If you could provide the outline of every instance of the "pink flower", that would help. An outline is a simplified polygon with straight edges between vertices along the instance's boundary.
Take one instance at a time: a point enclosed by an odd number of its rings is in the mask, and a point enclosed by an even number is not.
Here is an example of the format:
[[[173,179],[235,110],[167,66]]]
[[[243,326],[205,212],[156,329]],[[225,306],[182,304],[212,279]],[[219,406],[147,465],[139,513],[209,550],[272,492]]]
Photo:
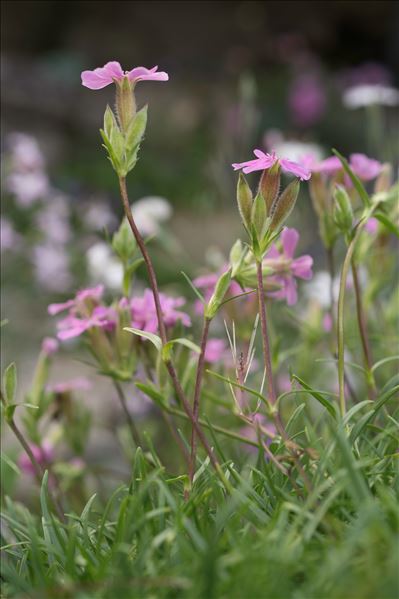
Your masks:
[[[132,321],[132,326],[138,329],[149,332],[154,333],[158,332],[158,323],[153,294],[150,289],[146,289],[142,297],[136,297],[132,298],[130,305]],[[160,292],[160,297],[161,309],[166,327],[173,327],[179,321],[185,326],[191,326],[191,321],[189,316],[185,313],[176,309],[185,304],[185,299],[181,297],[177,298],[169,297]]]
[[[371,236],[377,233],[378,229],[378,219],[372,217],[370,218],[369,218],[364,227],[364,230],[368,232]]]
[[[382,167],[381,163],[376,160],[368,158],[366,155],[360,153],[356,153],[350,155],[350,166],[353,171],[361,180],[366,181],[372,180],[380,174]]]
[[[53,447],[50,442],[44,441],[41,446],[33,444],[29,445],[33,455],[36,460],[41,466],[45,467],[52,462],[54,458]],[[29,457],[27,453],[23,452],[20,456],[18,460],[18,464],[22,471],[27,474],[31,475],[35,475],[35,470]]]
[[[288,102],[295,124],[304,127],[310,126],[319,120],[323,115],[326,105],[326,94],[318,78],[312,74],[307,73],[296,78],[290,90]]]
[[[58,341],[56,339],[49,337],[47,337],[43,339],[41,350],[42,348],[42,352],[49,356],[57,352],[59,345]]]
[[[234,170],[242,169],[244,173],[268,169],[278,161],[280,164],[283,171],[290,173],[302,180],[308,180],[311,176],[311,172],[302,165],[287,159],[282,158],[278,158],[274,151],[269,155],[258,149],[254,149],[254,153],[257,159],[241,163],[232,163]]]
[[[241,435],[256,443],[259,440],[269,446],[277,431],[273,423],[267,421],[267,419],[261,414],[257,413],[252,418],[252,422],[244,427],[239,431]],[[256,448],[252,446],[247,446],[248,451],[252,453],[256,451]]]
[[[270,279],[281,285],[281,289],[269,293],[270,296],[279,299],[286,299],[288,305],[294,305],[297,301],[297,284],[294,277],[306,280],[310,280],[313,275],[312,269],[313,263],[313,258],[307,254],[294,259],[294,254],[299,238],[299,234],[297,230],[292,228],[284,228],[280,238],[283,251],[280,253],[276,245],[272,245],[264,260],[264,264],[272,268],[276,274],[271,275]]]
[[[48,307],[48,313],[51,315],[55,315],[70,308],[74,308],[78,309],[83,302],[88,299],[97,302],[101,299],[104,289],[104,285],[98,285],[93,288],[89,288],[78,291],[74,299],[69,300],[63,303],[50,304]]]
[[[47,391],[59,394],[66,393],[70,393],[74,391],[83,391],[90,390],[92,386],[90,382],[87,378],[83,377],[78,377],[66,382],[61,382],[50,385],[47,386]]]
[[[149,80],[156,81],[166,81],[170,78],[167,73],[157,71],[158,67],[156,66],[151,69],[148,69],[144,67],[137,67],[129,71],[123,71],[119,62],[115,61],[110,61],[103,67],[94,69],[93,71],[87,70],[82,72],[81,77],[82,85],[90,89],[95,90],[101,89],[117,81],[121,81],[125,77],[134,84],[139,81]]]
[[[224,355],[226,351],[226,346],[225,342],[221,339],[209,339],[206,346],[205,355],[205,359],[208,363],[212,364],[216,363],[220,361]]]
[[[322,322],[322,326],[324,331],[328,333],[331,332],[333,324],[333,322],[332,317],[330,313],[326,313],[323,317]]]
[[[367,157],[366,155],[359,153],[350,154],[349,161],[349,166],[357,177],[365,182],[373,179],[380,174],[382,166],[378,161]],[[343,169],[342,164],[338,157],[332,156],[322,161],[318,162],[313,155],[305,155],[301,160],[301,164],[306,168],[313,172],[318,172],[326,175],[327,176],[332,176]],[[344,181],[348,185],[352,185],[350,180],[347,176]]]

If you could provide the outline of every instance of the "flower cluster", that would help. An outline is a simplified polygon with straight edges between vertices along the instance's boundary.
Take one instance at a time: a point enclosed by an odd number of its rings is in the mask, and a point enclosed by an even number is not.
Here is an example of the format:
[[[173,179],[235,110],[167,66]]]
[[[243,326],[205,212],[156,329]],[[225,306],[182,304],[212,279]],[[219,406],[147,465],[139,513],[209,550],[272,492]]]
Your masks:
[[[311,176],[310,170],[305,166],[284,158],[278,158],[275,152],[269,153],[265,153],[261,150],[255,148],[254,152],[256,159],[240,163],[232,163],[234,170],[238,170],[242,169],[246,174],[256,171],[262,171],[271,168],[274,164],[278,162],[284,172],[289,173],[302,180],[308,180]]]

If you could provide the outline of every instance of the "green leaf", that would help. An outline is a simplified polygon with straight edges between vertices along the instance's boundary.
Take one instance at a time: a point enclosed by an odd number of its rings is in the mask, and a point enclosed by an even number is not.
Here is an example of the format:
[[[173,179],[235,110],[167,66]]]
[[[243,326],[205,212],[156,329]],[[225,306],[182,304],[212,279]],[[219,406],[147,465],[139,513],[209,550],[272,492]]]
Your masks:
[[[145,383],[139,382],[135,382],[135,386],[139,389],[149,397],[156,403],[162,406],[168,405],[165,397],[153,383],[149,382]]]
[[[147,123],[147,112],[148,108],[146,104],[140,111],[139,110],[130,123],[126,133],[126,152],[127,156],[128,156],[137,151],[138,147],[141,142],[144,135]]]
[[[17,382],[17,371],[15,362],[12,362],[6,369],[3,376],[3,381],[4,393],[6,402],[10,404],[14,403],[15,399],[16,390]]]
[[[336,410],[333,404],[328,400],[320,393],[314,390],[306,383],[302,379],[296,375],[292,375],[292,378],[298,382],[304,389],[322,405],[323,405],[332,417],[335,419],[337,418]]]
[[[377,219],[392,233],[397,237],[399,238],[399,227],[385,215],[381,213],[375,213],[374,215],[376,219]]]
[[[181,271],[181,273],[199,300],[204,304],[205,304],[205,299],[198,289],[193,283],[186,273],[183,271]]]
[[[131,333],[144,338],[148,339],[155,346],[158,351],[162,351],[162,341],[160,337],[152,333],[131,327],[124,327],[123,331],[124,330]]]
[[[237,187],[237,200],[239,212],[243,223],[246,229],[249,230],[251,221],[251,213],[253,201],[252,194],[251,190],[243,174],[240,172]]]
[[[347,173],[351,180],[363,203],[366,207],[370,207],[371,203],[367,192],[359,178],[355,175],[350,167],[348,162],[338,151],[333,148],[332,151],[340,160],[346,173]]]
[[[167,342],[162,349],[162,357],[164,361],[169,361],[172,349],[174,344],[179,344],[184,346],[199,354],[201,351],[200,347],[193,342],[188,339],[184,338],[177,338]]]

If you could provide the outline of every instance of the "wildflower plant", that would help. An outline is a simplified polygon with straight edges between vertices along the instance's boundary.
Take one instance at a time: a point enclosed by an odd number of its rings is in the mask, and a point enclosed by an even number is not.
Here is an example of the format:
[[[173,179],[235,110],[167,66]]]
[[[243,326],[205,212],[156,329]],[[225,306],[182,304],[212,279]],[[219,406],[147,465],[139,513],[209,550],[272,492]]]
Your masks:
[[[394,556],[398,517],[394,491],[397,480],[397,375],[393,370],[397,355],[386,354],[395,326],[393,283],[387,285],[393,299],[383,295],[387,313],[378,321],[385,340],[374,342],[372,356],[359,272],[378,240],[383,246],[389,271],[392,238],[397,234],[397,184],[391,185],[389,167],[358,153],[347,160],[337,152],[323,162],[308,156],[297,162],[257,149],[255,159],[231,165],[238,174],[236,201],[246,238],[236,240],[218,271],[194,278],[184,275],[188,298],[160,290],[148,238],[144,238],[128,194],[127,179],[137,163],[147,124],[147,107],[136,109],[135,86],[140,81],[169,81],[166,72],[138,67],[126,72],[115,60],[100,68],[82,73],[82,86],[96,91],[115,84],[115,111],[107,105],[100,137],[117,178],[125,217],[109,241],[112,257],[120,264],[120,292],[110,295],[101,283],[77,290],[70,299],[51,303],[47,310],[55,320],[56,338],[44,337],[26,400],[19,403],[15,363],[4,371],[1,399],[3,419],[23,448],[17,459],[3,458],[8,479],[23,474],[39,483],[39,504],[28,508],[5,496],[2,571],[6,596],[17,597],[33,591],[41,596],[146,597],[326,597],[393,597],[398,584]],[[125,427],[111,426],[123,453],[125,470],[115,474],[122,484],[111,493],[110,480],[100,472],[109,466],[105,449],[98,464],[91,462],[88,446],[106,433],[93,427],[92,414],[82,396],[97,400],[97,391],[83,378],[52,382],[53,366],[60,351],[75,350],[79,341],[86,347],[91,366],[107,385],[107,402],[119,401]],[[306,305],[297,281],[311,281],[314,259],[308,254],[296,255],[300,239],[294,209],[297,201],[306,201],[301,184],[309,190],[319,220],[321,237],[331,259],[337,246],[344,251],[337,302],[332,291],[335,268],[330,268],[332,297],[329,313],[315,312],[316,291]],[[151,400],[153,418],[148,429],[132,403]],[[244,175],[261,172],[255,193]],[[141,288],[137,273],[145,267],[149,288]],[[353,295],[357,319],[348,318],[347,306]],[[174,443],[165,450],[166,434]],[[352,290],[347,284],[352,271]],[[355,361],[362,354],[363,366]]]

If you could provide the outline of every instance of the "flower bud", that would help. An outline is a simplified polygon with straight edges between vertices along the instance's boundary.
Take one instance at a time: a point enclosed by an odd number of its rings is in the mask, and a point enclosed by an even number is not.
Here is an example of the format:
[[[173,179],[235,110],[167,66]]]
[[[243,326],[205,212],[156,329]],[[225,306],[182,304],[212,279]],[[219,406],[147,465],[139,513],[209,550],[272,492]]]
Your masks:
[[[353,212],[351,202],[349,197],[345,189],[341,186],[337,185],[334,192],[335,205],[334,206],[334,220],[338,228],[343,232],[347,233],[352,229],[353,219]]]
[[[112,247],[115,252],[123,263],[127,263],[134,255],[137,246],[134,238],[132,234],[128,223],[126,217],[122,221],[118,231],[115,232],[112,238]]]
[[[266,229],[267,214],[267,210],[265,202],[263,196],[259,192],[255,198],[252,206],[251,215],[251,220],[252,226],[256,233],[258,240],[262,239]]]
[[[116,108],[119,122],[122,131],[126,132],[131,121],[135,115],[136,111],[136,105],[132,85],[127,76],[116,82]]]
[[[270,231],[274,231],[280,228],[286,219],[287,219],[295,205],[299,193],[300,183],[298,179],[294,179],[285,189],[280,196],[274,203],[272,207],[270,216],[271,220],[269,228]]]
[[[232,268],[232,277],[234,277],[235,272],[238,270],[243,260],[245,254],[245,250],[242,243],[239,238],[234,244],[231,249],[229,259],[230,257],[230,264]]]
[[[249,231],[251,220],[251,211],[253,199],[252,198],[252,193],[245,178],[240,172],[237,187],[237,196],[238,208],[244,225]]]
[[[266,204],[267,214],[270,215],[271,208],[278,195],[280,186],[280,172],[281,172],[279,163],[280,162],[276,161],[271,168],[264,170],[260,180],[259,187],[259,191],[263,197]]]
[[[318,216],[321,216],[326,209],[327,201],[327,194],[328,194],[325,183],[323,181],[320,173],[313,173],[311,178],[309,182],[309,189],[312,203],[315,211]]]
[[[374,193],[385,192],[389,190],[392,184],[392,168],[389,163],[385,163],[382,167],[381,171],[375,182]]]
[[[205,309],[205,317],[208,319],[212,319],[216,314],[230,286],[231,280],[231,269],[230,269],[223,274],[222,274],[217,283],[214,292],[207,305]]]

